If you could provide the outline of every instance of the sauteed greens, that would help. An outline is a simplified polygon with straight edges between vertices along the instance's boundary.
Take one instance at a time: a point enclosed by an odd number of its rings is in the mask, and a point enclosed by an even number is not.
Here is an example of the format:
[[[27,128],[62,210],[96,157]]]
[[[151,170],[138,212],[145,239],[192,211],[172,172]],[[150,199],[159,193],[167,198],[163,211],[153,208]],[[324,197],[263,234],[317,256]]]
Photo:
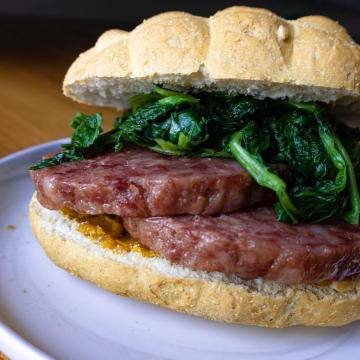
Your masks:
[[[259,100],[246,96],[227,96],[211,93],[203,93],[191,95],[156,87],[152,93],[134,96],[131,100],[131,108],[123,116],[116,119],[113,130],[104,133],[102,127],[103,123],[101,114],[89,115],[78,113],[72,123],[74,131],[70,144],[63,145],[64,151],[35,165],[30,169],[35,170],[67,162],[91,157],[106,151],[120,151],[126,143],[132,143],[167,155],[235,158],[261,186],[269,188],[276,193],[278,201],[274,206],[278,220],[294,223],[301,221],[312,222],[320,222],[332,218],[341,218],[352,224],[359,224],[360,202],[358,184],[360,172],[360,134],[358,130],[336,124],[328,115],[324,107],[316,103],[306,103],[283,100]],[[285,163],[292,177],[286,182],[273,170],[268,166],[272,163]]]

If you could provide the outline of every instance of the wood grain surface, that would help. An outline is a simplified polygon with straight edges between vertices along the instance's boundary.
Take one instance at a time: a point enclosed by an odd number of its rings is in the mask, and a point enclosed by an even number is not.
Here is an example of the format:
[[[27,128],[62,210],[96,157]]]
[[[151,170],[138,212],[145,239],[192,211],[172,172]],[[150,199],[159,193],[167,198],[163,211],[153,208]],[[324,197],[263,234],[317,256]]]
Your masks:
[[[88,113],[99,111],[103,112],[107,129],[115,118],[116,112],[110,109],[92,107],[77,103],[63,96],[61,88],[63,78],[68,67],[78,54],[91,46],[102,31],[110,25],[97,25],[86,23],[73,23],[15,20],[9,21],[0,21],[0,157],[27,147],[52,140],[69,136],[71,132],[69,125],[72,118],[77,111]]]

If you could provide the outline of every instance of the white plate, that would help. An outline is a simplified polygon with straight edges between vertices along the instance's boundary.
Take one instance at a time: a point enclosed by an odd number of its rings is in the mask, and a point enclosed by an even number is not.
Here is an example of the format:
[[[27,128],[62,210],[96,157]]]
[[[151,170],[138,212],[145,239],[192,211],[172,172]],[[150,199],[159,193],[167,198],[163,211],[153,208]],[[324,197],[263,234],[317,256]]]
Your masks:
[[[299,327],[281,330],[239,326],[213,322],[169,311],[155,306],[116,296],[72,276],[58,268],[49,261],[32,235],[28,221],[27,205],[33,192],[33,187],[26,168],[38,160],[43,154],[55,151],[61,140],[31,148],[9,156],[0,160],[0,322],[0,349],[13,359],[48,359],[52,357],[59,359],[205,359],[284,359],[288,360],[303,359],[354,359],[360,356],[360,327],[359,322],[340,328],[307,328]]]

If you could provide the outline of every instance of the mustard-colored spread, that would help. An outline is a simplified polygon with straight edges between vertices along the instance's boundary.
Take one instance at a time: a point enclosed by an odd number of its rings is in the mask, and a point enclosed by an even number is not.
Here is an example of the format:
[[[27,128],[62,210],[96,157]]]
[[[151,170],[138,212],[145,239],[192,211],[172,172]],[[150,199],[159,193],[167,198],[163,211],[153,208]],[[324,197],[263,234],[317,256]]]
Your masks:
[[[354,290],[358,287],[359,280],[340,280],[338,281],[324,281],[318,284],[317,285],[317,286],[322,287],[329,287],[337,291],[338,292],[344,292]]]
[[[147,257],[153,257],[157,256],[155,252],[142,245],[136,240],[126,233],[122,225],[121,218],[117,216],[109,215],[82,215],[68,209],[62,209],[62,213],[69,218],[77,221],[79,225],[78,225],[77,230],[94,241],[103,248],[113,250],[111,251],[119,253],[128,252],[134,252],[141,253],[142,256]]]

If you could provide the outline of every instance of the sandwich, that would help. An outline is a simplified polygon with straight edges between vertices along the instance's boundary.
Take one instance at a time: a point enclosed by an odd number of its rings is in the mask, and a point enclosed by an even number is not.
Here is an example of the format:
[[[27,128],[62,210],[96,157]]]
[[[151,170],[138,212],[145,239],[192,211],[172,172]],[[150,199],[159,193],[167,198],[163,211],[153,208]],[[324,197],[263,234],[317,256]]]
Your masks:
[[[308,16],[288,21],[267,10],[240,6],[219,11],[208,19],[181,12],[168,12],[149,18],[130,32],[111,30],[100,36],[94,47],[80,55],[68,70],[63,85],[64,94],[78,102],[116,108],[119,112],[112,129],[105,132],[101,113],[91,114],[78,113],[72,121],[73,135],[57,154],[46,155],[30,168],[36,192],[30,202],[30,215],[33,231],[48,257],[58,266],[113,293],[162,306],[177,311],[213,320],[266,327],[311,326],[339,326],[360,319],[360,199],[359,195],[360,161],[359,105],[360,101],[360,48],[341,25],[323,16]]]

